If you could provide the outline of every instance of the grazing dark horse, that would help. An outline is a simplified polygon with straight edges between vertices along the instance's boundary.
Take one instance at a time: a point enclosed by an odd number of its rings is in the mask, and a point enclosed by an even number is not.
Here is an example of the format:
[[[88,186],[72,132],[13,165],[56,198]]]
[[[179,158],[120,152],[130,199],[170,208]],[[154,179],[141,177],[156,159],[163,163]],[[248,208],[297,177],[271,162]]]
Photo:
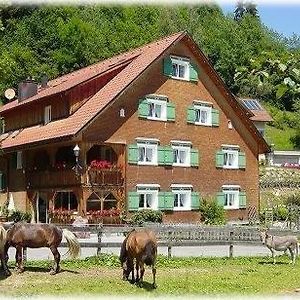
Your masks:
[[[149,230],[144,230],[138,231],[133,229],[125,238],[121,247],[120,254],[120,260],[122,265],[123,271],[123,279],[127,281],[132,271],[132,281],[140,285],[142,284],[145,270],[144,265],[145,264],[152,267],[153,281],[153,287],[156,288],[156,267],[155,267],[157,255],[157,241],[155,236],[153,232]],[[136,261],[136,280],[134,277],[134,258]]]
[[[22,256],[22,251],[24,247],[32,248],[49,247],[54,257],[55,262],[50,274],[56,274],[60,269],[59,265],[60,259],[60,254],[57,249],[61,242],[63,237],[65,237],[69,248],[67,253],[73,258],[78,256],[80,252],[80,246],[78,240],[72,232],[66,229],[61,229],[53,224],[32,224],[20,222],[14,225],[6,231],[1,225],[0,228],[0,239],[1,261],[4,271],[7,276],[12,275],[7,266],[8,256],[8,250],[11,246],[16,248],[16,265],[18,273],[24,271]]]
[[[278,251],[285,251],[289,250],[289,251],[291,255],[291,263],[295,264],[295,259],[297,255],[298,257],[298,240],[296,236],[278,236],[270,235],[267,231],[263,230],[261,231],[260,232],[260,238],[263,244],[266,245],[271,252],[272,253],[273,263],[274,264],[276,263],[275,256],[275,250]]]

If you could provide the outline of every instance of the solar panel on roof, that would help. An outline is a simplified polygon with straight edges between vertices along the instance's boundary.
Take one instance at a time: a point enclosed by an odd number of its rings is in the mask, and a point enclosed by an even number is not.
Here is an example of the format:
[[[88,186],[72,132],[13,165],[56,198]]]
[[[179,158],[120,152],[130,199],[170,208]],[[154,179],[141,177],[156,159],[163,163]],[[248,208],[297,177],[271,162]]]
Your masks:
[[[262,108],[258,101],[259,100],[253,99],[242,99],[243,104],[249,109],[252,110],[262,110]]]

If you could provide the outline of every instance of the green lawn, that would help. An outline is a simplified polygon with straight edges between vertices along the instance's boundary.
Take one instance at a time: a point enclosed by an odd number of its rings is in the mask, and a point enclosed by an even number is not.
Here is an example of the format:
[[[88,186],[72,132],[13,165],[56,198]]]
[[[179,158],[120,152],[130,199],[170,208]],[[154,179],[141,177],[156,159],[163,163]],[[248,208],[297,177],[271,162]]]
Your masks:
[[[121,280],[122,273],[117,256],[103,255],[99,258],[93,257],[84,260],[72,261],[66,261],[62,263],[62,272],[54,276],[48,274],[49,262],[28,262],[25,273],[18,274],[13,270],[13,275],[8,278],[1,277],[0,284],[0,294],[8,296],[60,295],[80,295],[84,294],[105,296],[110,295],[120,296],[125,295],[147,296],[184,295],[228,295],[232,294],[239,295],[293,295],[300,286],[300,261],[297,261],[295,266],[289,264],[288,256],[280,256],[277,260],[277,264],[273,265],[270,257],[248,258],[179,258],[168,259],[164,257],[159,257],[157,265],[157,281],[158,287],[155,291],[150,288],[152,281],[151,269],[146,268],[145,285],[141,288]]]

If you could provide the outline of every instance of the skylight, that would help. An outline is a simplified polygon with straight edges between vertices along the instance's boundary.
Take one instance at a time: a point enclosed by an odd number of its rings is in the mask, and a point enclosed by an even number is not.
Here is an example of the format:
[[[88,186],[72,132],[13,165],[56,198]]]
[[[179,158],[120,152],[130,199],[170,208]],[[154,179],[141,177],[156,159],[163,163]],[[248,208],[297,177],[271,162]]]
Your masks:
[[[258,101],[259,100],[253,99],[241,99],[241,100],[245,107],[251,110],[262,110],[262,108]]]

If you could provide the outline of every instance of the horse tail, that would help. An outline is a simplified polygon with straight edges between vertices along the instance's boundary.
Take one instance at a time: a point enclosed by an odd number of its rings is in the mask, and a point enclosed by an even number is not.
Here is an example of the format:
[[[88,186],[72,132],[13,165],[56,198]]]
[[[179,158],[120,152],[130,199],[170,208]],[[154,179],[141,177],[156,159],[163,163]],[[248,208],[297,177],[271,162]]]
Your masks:
[[[73,258],[75,258],[79,256],[80,252],[80,245],[77,238],[76,237],[72,232],[66,229],[63,229],[63,235],[66,239],[68,246],[69,249],[67,253],[68,254]]]
[[[1,225],[0,226],[0,251],[3,252],[5,244],[6,244],[7,236],[7,232],[5,228]]]
[[[152,241],[148,241],[146,245],[145,244],[145,249],[144,253],[142,257],[142,261],[147,265],[150,266],[154,265],[156,257],[156,244]]]

